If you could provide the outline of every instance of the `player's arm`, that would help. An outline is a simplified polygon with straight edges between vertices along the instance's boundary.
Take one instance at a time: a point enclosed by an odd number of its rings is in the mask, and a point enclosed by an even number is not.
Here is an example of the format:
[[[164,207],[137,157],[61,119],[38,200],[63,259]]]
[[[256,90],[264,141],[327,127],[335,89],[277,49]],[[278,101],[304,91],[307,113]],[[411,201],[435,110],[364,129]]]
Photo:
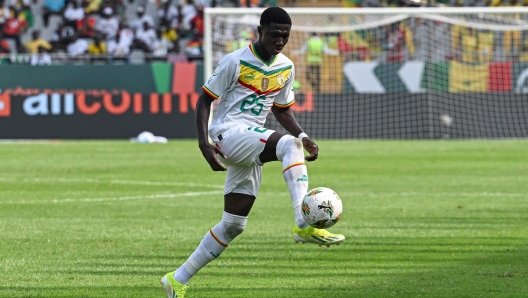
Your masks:
[[[224,158],[226,158],[225,154],[217,147],[209,143],[208,130],[208,123],[209,117],[211,110],[211,104],[215,99],[206,93],[202,91],[197,103],[196,112],[196,124],[198,137],[199,147],[204,157],[211,167],[212,171],[225,171],[226,169],[219,161],[216,156],[216,154],[220,154]]]
[[[292,111],[289,107],[284,108],[275,106],[273,106],[272,109],[273,114],[277,120],[288,132],[294,136],[299,136],[303,131],[303,130],[297,121]],[[302,138],[303,148],[311,155],[304,157],[308,161],[315,161],[318,157],[318,146],[307,136]]]

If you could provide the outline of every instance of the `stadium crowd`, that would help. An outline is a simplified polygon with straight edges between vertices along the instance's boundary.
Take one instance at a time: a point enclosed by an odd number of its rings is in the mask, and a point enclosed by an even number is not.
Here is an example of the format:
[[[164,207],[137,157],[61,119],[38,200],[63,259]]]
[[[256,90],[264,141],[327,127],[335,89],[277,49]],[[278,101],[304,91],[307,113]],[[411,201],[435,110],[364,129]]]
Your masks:
[[[224,6],[235,7],[239,6],[258,7],[281,5],[286,6],[297,6],[296,0],[285,0],[284,4],[273,0],[191,0],[117,0],[0,0],[0,52],[3,64],[10,63],[49,64],[58,62],[101,61],[129,61],[132,51],[143,53],[146,61],[171,59],[194,60],[203,58],[204,7]],[[406,58],[415,58],[419,53],[419,44],[415,50],[416,36],[420,34],[419,25],[420,20],[412,20],[408,22],[402,22],[374,30],[366,30],[359,32],[348,32],[341,34],[327,34],[324,38],[328,44],[334,44],[346,60],[373,60],[377,52],[389,52],[386,61],[400,61],[404,52]],[[422,6],[427,4],[426,0],[338,0],[345,7],[379,7]],[[435,0],[434,5],[471,6],[519,6],[528,5],[528,1],[510,0]],[[459,30],[458,35],[462,38],[459,45],[468,47],[473,42],[469,36],[474,36],[475,47],[481,47],[484,39],[490,39],[489,32]],[[237,33],[236,38],[225,45],[225,50],[229,51],[245,45],[255,39],[255,35],[247,31]],[[522,41],[527,40],[518,32],[507,36],[518,49],[528,48]]]

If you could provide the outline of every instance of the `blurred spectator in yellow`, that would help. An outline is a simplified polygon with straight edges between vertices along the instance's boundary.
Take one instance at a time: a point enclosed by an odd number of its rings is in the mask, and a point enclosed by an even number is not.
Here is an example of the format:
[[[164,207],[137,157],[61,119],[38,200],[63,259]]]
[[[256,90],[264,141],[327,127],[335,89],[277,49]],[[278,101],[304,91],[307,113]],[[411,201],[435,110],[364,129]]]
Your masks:
[[[476,61],[476,57],[478,42],[475,28],[465,28],[464,33],[462,36],[461,40],[462,62],[469,63],[473,63]]]
[[[47,51],[49,51],[52,49],[52,45],[46,40],[42,39],[40,36],[41,33],[40,30],[34,30],[32,33],[32,40],[31,40],[25,44],[26,50],[30,53],[38,53],[40,48],[42,48]]]
[[[316,92],[320,91],[321,74],[322,66],[324,59],[324,54],[333,55],[339,55],[339,50],[329,48],[325,40],[322,39],[316,32],[312,32],[311,36],[303,45],[300,49],[293,52],[297,54],[305,55],[306,67],[306,75],[312,86],[312,89]]]
[[[93,39],[91,43],[90,41],[88,48],[87,53],[96,55],[101,54],[106,54],[107,52],[107,47],[105,42],[101,39],[99,35],[96,35]]]
[[[102,0],[83,0],[82,6],[85,10],[85,13],[99,13],[99,11],[101,7]]]
[[[524,40],[520,48],[519,55],[519,61],[522,62],[528,62],[528,39],[524,39]]]
[[[483,31],[479,31],[477,35],[478,39],[478,48],[479,62],[484,63],[492,61],[493,57],[494,45],[494,34],[492,31],[488,30],[481,30]]]
[[[521,42],[521,31],[505,31],[504,34],[504,41],[503,43],[506,55],[509,59],[516,51],[516,50],[520,48]],[[507,6],[520,7],[524,5],[520,2],[521,1],[516,0],[511,0],[507,3],[510,4]],[[515,15],[512,15],[514,19],[520,20],[522,15],[518,14],[513,14]]]

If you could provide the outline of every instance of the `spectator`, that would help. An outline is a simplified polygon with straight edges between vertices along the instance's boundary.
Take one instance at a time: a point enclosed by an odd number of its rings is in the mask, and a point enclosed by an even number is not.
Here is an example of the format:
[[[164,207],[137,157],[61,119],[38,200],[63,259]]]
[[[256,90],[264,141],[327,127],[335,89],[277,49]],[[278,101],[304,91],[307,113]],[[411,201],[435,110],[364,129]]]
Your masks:
[[[344,32],[338,37],[338,47],[340,51],[343,56],[344,61],[366,61],[371,59],[369,46],[364,36],[365,31],[358,31],[360,32],[352,31]]]
[[[105,7],[103,10],[103,17],[96,22],[96,31],[102,35],[106,41],[106,42],[110,42],[115,41],[119,28],[119,22],[116,17],[113,16],[113,9],[109,7]]]
[[[204,22],[203,9],[199,9],[197,12],[197,13],[190,21],[191,27],[191,31],[198,35],[199,37],[203,37],[204,33]]]
[[[106,61],[106,58],[102,57],[93,57],[96,56],[107,54],[107,47],[105,42],[97,35],[96,35],[93,40],[89,45],[88,48],[87,53],[92,55],[94,56],[89,59],[93,62],[96,61]]]
[[[168,50],[171,52],[179,52],[179,44],[178,46],[179,41],[179,37],[175,29],[173,28],[169,28],[165,26],[161,26],[160,29],[160,33],[161,39],[165,39],[172,44],[171,48]]]
[[[13,14],[7,19],[3,29],[4,38],[9,38],[14,39],[16,46],[18,52],[21,47],[21,39],[20,35],[27,29],[27,22],[19,18],[19,10],[13,10]]]
[[[0,32],[0,54],[7,54],[11,52],[10,46],[8,42],[3,38],[3,34],[4,33]]]
[[[96,35],[91,43],[89,44],[87,52],[90,54],[98,55],[99,54],[106,54],[107,52],[107,47],[105,42],[97,35]]]
[[[476,30],[473,28],[467,28],[462,36],[461,42],[462,50],[462,62],[469,63],[474,63],[476,60],[477,48],[478,42],[476,34]]]
[[[9,18],[10,14],[10,10],[7,5],[6,6],[5,0],[0,0],[0,31],[2,31],[5,23],[8,18]]]
[[[115,56],[119,57],[129,55],[131,47],[134,40],[134,33],[132,29],[130,29],[128,25],[124,23],[121,23],[119,33],[116,42],[109,43],[107,48],[109,53]]]
[[[150,26],[150,27],[154,27],[154,22],[153,18],[145,13],[145,7],[141,5],[139,6],[138,6],[136,10],[136,14],[137,18],[130,23],[130,27],[134,30],[136,31],[142,29],[143,27],[144,22],[148,22]]]
[[[156,31],[151,27],[149,22],[145,21],[142,28],[136,31],[136,37],[135,42],[136,46],[142,50],[146,53],[152,53],[154,50],[158,42],[159,42],[157,36]]]
[[[483,63],[487,62],[491,62],[492,58],[493,58],[494,42],[494,34],[492,31],[488,30],[482,30],[477,34],[478,44],[478,48],[479,62]]]
[[[88,43],[85,39],[81,38],[80,39],[78,35],[74,35],[72,38],[71,42],[67,45],[67,51],[66,49],[67,54],[71,56],[72,57],[77,57],[84,54],[88,51],[89,44]]]
[[[520,48],[519,55],[519,61],[522,62],[528,62],[528,39],[524,39],[522,44]]]
[[[406,50],[408,50],[409,60],[413,60],[415,56],[415,49],[413,39],[413,35],[411,31],[405,23],[405,21],[398,23],[393,23],[390,27],[387,38],[388,43],[385,46],[388,52],[387,55],[387,62],[401,62],[405,61]]]
[[[191,26],[190,21],[194,18],[197,13],[196,8],[194,2],[194,0],[187,0],[187,4],[186,4],[181,8],[182,22],[182,27],[181,29],[185,31],[190,31]]]
[[[20,11],[19,16],[19,18],[24,20],[28,23],[28,27],[33,27],[34,23],[34,16],[31,10],[31,4],[30,0],[18,0],[20,1],[16,1],[16,4],[12,6],[12,8]]]
[[[61,23],[60,23],[57,29],[53,34],[51,39],[51,43],[52,47],[55,52],[61,51],[65,51],[66,49],[67,44],[70,43],[71,39],[75,32],[74,31],[71,27],[68,27]]]
[[[90,14],[85,15],[85,18],[77,22],[77,32],[79,33],[79,37],[86,38],[92,38],[95,36],[96,32],[95,27],[96,21],[92,13],[88,13]]]
[[[157,14],[160,24],[160,26],[165,26],[169,28],[173,28],[176,29],[179,27],[178,20],[179,12],[177,8],[175,6],[171,5],[171,1],[169,0],[162,0],[157,12]]]
[[[40,35],[41,34],[40,30],[34,30],[32,33],[32,40],[26,43],[25,46],[27,51],[34,54],[39,53],[40,48],[41,48],[47,51],[46,52],[51,50],[52,49],[52,45],[47,41],[41,38]]]
[[[38,52],[31,55],[30,61],[30,65],[51,65],[52,61],[51,57],[48,53],[43,47],[39,47]]]
[[[185,47],[184,51],[187,56],[189,61],[198,60],[202,60],[203,58],[203,39],[195,33],[192,37],[187,43]]]
[[[64,23],[66,26],[70,26],[75,28],[77,23],[85,18],[85,13],[84,9],[80,6],[77,0],[72,0],[71,3],[66,9],[64,13]]]
[[[313,32],[311,37],[303,45],[297,52],[299,54],[306,54],[305,56],[307,68],[306,71],[308,81],[310,81],[312,88],[315,92],[319,92],[320,90],[321,73],[323,61],[324,59],[323,54],[338,55],[339,51],[329,48],[324,40],[315,32]]]
[[[51,15],[58,15],[62,16],[65,6],[65,0],[45,0],[44,4],[42,8],[43,13],[43,17],[44,27],[48,27],[49,23],[49,19]]]
[[[91,13],[99,13],[99,11],[101,7],[102,0],[83,0],[82,6],[85,10],[85,12],[86,14]]]
[[[154,57],[165,57],[168,53],[170,51],[173,49],[173,43],[163,35],[162,30],[163,29],[158,29],[160,30],[156,30],[157,36],[159,41],[155,46],[153,53]]]
[[[114,14],[120,17],[124,14],[125,10],[125,8],[122,0],[104,0],[102,4],[102,8],[104,11],[104,8],[109,7],[113,9]]]

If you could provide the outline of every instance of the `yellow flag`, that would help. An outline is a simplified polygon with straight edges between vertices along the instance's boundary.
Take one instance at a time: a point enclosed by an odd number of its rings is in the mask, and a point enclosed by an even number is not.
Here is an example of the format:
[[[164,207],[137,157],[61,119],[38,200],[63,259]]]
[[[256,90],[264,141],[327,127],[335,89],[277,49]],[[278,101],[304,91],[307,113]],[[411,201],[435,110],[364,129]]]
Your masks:
[[[483,92],[487,91],[488,82],[489,76],[489,65],[485,64],[474,66],[461,63],[453,61],[450,66],[449,85],[449,92]]]

